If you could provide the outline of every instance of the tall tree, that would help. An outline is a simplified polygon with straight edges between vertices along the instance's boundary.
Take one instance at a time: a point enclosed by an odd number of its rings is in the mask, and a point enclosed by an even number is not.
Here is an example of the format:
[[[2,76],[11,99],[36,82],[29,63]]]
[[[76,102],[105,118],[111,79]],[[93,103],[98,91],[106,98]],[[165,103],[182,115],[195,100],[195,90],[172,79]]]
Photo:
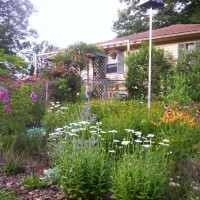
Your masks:
[[[168,0],[164,0],[164,6],[156,10],[155,14],[153,18],[153,29],[165,27],[170,25],[179,24],[185,24],[200,23],[199,11],[200,9],[200,0],[173,0],[175,1]],[[148,14],[146,9],[138,6],[139,0],[131,0],[129,6],[128,4],[126,9],[120,10],[118,12],[118,20],[113,23],[113,31],[116,32],[118,37],[124,36],[140,32],[145,31],[149,29],[149,19]]]
[[[25,39],[28,37],[33,36],[37,36],[37,32],[29,27],[29,17],[36,11],[34,7],[29,0],[0,0],[0,48],[5,50],[6,52],[13,53],[19,52],[20,50],[29,46],[30,42]]]

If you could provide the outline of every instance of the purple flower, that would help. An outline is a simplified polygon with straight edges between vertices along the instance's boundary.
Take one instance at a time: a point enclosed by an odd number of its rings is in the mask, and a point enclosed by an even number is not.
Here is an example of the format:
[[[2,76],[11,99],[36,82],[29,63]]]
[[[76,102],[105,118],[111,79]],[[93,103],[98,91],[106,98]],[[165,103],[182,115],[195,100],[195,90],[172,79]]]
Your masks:
[[[0,100],[4,103],[6,103],[10,101],[9,97],[8,96],[8,90],[7,89],[2,87],[1,89],[0,87]]]
[[[8,112],[9,113],[13,112],[12,111],[12,108],[10,106],[6,105],[5,104],[4,110]]]
[[[174,100],[173,104],[174,102],[174,104],[178,104],[178,101]]]
[[[30,96],[31,100],[34,102],[36,102],[37,98],[37,94],[34,92],[32,92]]]
[[[166,105],[163,107],[167,110],[171,108],[167,105]]]

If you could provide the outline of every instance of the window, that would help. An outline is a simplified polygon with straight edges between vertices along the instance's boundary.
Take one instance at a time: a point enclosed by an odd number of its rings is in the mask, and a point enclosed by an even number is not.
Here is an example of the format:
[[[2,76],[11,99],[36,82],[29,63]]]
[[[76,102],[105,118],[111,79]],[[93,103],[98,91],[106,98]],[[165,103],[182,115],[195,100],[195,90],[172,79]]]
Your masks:
[[[107,67],[107,73],[117,73],[117,64],[108,64]]]
[[[120,73],[118,74],[122,73],[123,75],[124,71],[124,51],[120,51],[115,59],[113,59],[110,57],[108,57],[108,62],[107,66],[106,73]]]
[[[189,43],[180,43],[178,46],[178,54],[180,58],[181,53],[185,51],[200,50],[200,42],[193,42]]]
[[[185,44],[186,51],[190,51],[195,49],[195,43],[189,43]]]

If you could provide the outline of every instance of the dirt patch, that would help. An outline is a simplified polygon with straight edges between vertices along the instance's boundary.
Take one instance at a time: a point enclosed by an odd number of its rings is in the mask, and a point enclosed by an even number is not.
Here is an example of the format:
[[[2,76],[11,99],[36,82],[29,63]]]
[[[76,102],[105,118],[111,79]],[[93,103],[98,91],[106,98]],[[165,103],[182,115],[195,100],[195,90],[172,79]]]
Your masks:
[[[12,192],[13,192],[17,195],[19,195],[25,200],[68,200],[70,199],[64,196],[64,195],[55,184],[49,187],[44,189],[40,189],[28,190],[23,188],[21,184],[22,179],[31,174],[32,173],[34,173],[42,177],[44,176],[43,170],[46,169],[50,168],[50,164],[47,162],[42,161],[38,160],[27,160],[25,164],[25,172],[17,174],[12,175],[4,174],[0,174],[0,188],[2,188],[7,191]]]

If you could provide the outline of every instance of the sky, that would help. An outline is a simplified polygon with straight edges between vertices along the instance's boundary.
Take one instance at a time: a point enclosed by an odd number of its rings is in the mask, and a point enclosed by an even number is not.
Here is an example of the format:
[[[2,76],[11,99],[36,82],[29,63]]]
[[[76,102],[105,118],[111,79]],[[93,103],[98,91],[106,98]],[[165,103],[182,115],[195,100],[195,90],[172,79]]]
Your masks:
[[[65,48],[69,45],[74,44],[79,42],[92,43],[101,42],[112,39],[116,37],[116,33],[112,31],[113,22],[118,19],[118,9],[122,9],[126,7],[126,3],[120,3],[119,0],[29,0],[36,8],[38,12],[31,16],[29,21],[31,28],[36,29],[39,35],[37,42],[42,42],[40,41],[47,40],[51,44],[55,45],[61,48]]]

